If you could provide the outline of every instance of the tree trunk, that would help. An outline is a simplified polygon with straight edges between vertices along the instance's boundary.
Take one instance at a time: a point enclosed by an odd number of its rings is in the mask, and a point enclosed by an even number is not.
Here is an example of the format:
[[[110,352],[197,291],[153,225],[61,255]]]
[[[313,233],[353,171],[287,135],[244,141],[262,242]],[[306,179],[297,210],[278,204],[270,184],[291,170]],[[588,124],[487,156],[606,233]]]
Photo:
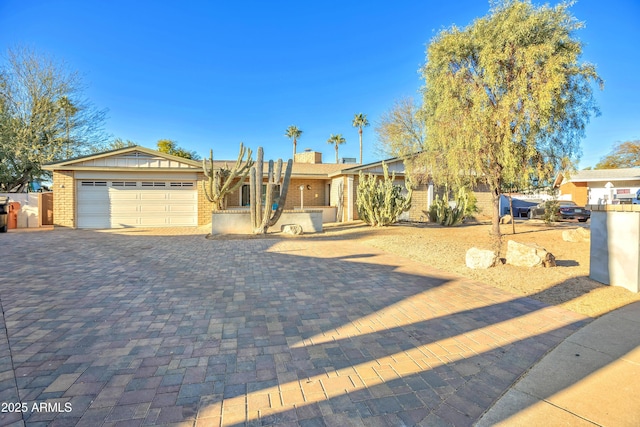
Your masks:
[[[500,193],[499,189],[493,189],[492,192],[493,209],[492,222],[492,226],[490,234],[492,238],[492,245],[494,251],[499,257],[502,251],[502,237],[500,231]]]
[[[359,130],[359,134],[360,150],[360,164],[363,164],[363,153],[362,136],[362,129],[360,126]]]
[[[500,232],[500,191],[497,189],[492,190],[493,213],[492,218],[492,222],[491,235],[499,238],[501,233]]]
[[[335,147],[336,157],[336,164],[338,164],[338,146],[336,143]]]
[[[513,214],[512,195],[510,192],[508,197],[509,201],[510,214],[512,218],[512,228],[513,234],[516,234],[515,225],[515,218]]]

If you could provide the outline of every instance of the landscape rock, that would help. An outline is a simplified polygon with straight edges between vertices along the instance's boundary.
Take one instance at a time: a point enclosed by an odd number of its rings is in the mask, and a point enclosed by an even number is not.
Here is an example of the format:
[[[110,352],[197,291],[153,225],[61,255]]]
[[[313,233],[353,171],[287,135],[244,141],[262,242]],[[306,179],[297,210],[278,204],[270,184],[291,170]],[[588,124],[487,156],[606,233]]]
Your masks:
[[[512,216],[507,214],[500,218],[500,224],[511,224],[513,220]]]
[[[538,266],[551,267],[555,267],[556,265],[554,256],[544,248],[533,243],[521,243],[509,240],[507,246],[506,263],[511,265],[523,267],[534,267]]]
[[[281,231],[284,233],[292,235],[301,235],[303,234],[303,230],[301,225],[295,224],[286,224],[281,227]]]
[[[562,237],[564,241],[571,242],[579,242],[590,241],[590,231],[587,229],[581,227],[577,229],[572,229],[562,231]]]
[[[473,269],[487,269],[494,266],[497,261],[497,257],[494,251],[488,250],[484,250],[473,247],[466,252],[466,267]]]
[[[562,233],[562,237],[564,241],[569,242],[581,242],[584,240],[582,236],[577,233],[575,229],[570,229],[568,230],[563,230]]]
[[[581,227],[577,229],[576,232],[582,236],[585,241],[590,241],[590,235],[591,237],[590,229]]]

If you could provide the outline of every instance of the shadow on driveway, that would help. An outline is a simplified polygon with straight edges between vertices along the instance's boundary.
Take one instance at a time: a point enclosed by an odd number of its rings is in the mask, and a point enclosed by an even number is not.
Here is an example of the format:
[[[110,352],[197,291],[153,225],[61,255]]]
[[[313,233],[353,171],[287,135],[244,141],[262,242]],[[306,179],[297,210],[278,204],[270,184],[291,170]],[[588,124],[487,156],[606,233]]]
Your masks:
[[[2,257],[11,277],[0,289],[10,354],[0,353],[3,401],[50,404],[50,411],[0,414],[0,424],[23,419],[28,426],[51,422],[63,425],[167,424],[244,425],[292,424],[303,425],[413,425],[422,424],[470,425],[543,355],[590,320],[579,315],[526,298],[518,298],[486,285],[433,270],[421,264],[344,240],[286,239],[206,240],[202,234],[176,235],[58,230],[50,233],[8,234],[7,246],[13,249]]]

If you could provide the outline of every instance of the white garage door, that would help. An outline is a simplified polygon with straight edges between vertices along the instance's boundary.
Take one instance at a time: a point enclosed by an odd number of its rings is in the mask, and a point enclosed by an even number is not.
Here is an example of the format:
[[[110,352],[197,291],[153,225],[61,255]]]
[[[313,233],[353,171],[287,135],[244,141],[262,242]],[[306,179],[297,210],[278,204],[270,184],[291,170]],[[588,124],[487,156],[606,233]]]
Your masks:
[[[194,181],[128,181],[94,180],[77,180],[77,228],[161,227],[168,226],[197,226],[197,189]]]

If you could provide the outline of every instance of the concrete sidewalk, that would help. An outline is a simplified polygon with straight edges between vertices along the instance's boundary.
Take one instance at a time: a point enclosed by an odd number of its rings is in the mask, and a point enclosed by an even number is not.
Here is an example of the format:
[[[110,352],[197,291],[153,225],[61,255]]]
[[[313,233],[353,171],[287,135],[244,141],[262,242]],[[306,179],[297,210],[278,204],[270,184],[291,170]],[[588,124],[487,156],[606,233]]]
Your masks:
[[[540,361],[493,406],[477,423],[478,427],[501,425],[518,426],[553,425],[580,426],[640,426],[640,303],[634,303],[595,320],[569,337]]]

